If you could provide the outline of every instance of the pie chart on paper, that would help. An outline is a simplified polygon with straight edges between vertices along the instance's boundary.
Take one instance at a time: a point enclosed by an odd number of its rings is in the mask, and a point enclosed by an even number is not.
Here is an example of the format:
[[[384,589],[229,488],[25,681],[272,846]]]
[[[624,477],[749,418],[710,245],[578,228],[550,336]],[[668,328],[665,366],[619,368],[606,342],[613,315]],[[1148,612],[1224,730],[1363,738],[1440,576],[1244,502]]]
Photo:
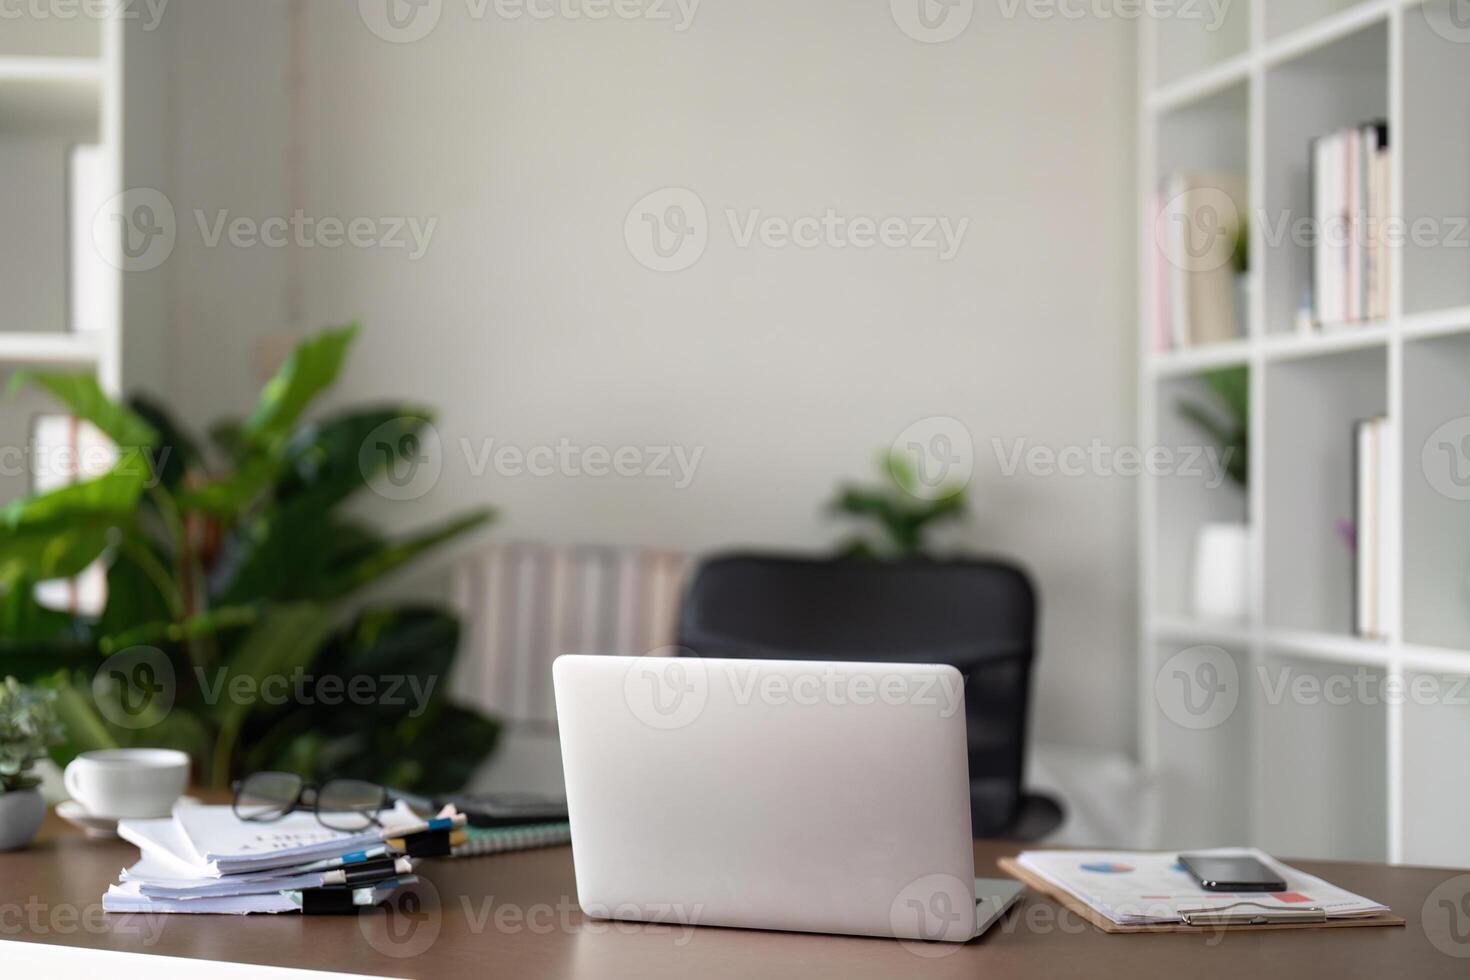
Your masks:
[[[1135,870],[1132,866],[1109,862],[1102,862],[1098,863],[1085,863],[1080,866],[1083,871],[1106,874],[1114,874],[1129,873]]]

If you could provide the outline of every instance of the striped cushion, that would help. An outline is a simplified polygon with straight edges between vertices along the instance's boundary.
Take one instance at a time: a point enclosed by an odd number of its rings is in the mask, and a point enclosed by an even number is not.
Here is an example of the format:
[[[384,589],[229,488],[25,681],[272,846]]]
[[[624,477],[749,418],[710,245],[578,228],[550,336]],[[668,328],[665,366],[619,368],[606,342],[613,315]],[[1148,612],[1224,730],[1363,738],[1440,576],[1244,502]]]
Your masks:
[[[675,552],[592,546],[557,547],[524,543],[493,545],[460,562],[454,569],[454,602],[463,619],[463,632],[454,685],[458,696],[511,722],[555,723],[551,663],[563,653],[639,655],[660,651],[674,642],[677,611],[690,558]]]

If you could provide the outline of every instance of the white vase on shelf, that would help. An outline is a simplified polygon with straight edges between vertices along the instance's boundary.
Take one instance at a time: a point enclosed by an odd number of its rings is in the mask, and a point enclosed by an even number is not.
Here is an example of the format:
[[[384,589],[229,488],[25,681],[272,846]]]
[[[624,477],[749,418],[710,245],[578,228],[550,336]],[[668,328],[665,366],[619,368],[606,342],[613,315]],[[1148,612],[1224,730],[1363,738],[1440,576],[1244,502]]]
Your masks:
[[[1215,621],[1240,622],[1247,618],[1249,609],[1249,579],[1250,527],[1244,523],[1210,523],[1202,526],[1196,535],[1191,609],[1196,618]]]

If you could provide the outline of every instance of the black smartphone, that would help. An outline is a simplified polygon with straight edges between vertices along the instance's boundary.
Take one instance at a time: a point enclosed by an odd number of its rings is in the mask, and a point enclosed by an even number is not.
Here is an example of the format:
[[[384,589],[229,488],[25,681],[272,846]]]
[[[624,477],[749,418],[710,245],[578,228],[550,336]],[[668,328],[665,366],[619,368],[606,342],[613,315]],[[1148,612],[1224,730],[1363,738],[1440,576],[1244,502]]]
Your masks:
[[[1179,855],[1179,863],[1205,890],[1225,892],[1281,892],[1286,890],[1285,882],[1278,875],[1255,858],[1247,857],[1229,857],[1194,855]]]

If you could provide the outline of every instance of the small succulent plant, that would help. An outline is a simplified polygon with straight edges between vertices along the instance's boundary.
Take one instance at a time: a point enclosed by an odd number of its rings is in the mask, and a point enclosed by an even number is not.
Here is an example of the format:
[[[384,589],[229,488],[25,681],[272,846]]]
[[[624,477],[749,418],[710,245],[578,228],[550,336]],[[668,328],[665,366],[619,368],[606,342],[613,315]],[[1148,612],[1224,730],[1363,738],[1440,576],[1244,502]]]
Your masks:
[[[47,748],[62,741],[63,734],[54,706],[56,695],[54,691],[33,689],[23,686],[13,677],[7,677],[0,689],[0,794],[34,788],[40,780],[29,772],[35,762],[46,756]]]

